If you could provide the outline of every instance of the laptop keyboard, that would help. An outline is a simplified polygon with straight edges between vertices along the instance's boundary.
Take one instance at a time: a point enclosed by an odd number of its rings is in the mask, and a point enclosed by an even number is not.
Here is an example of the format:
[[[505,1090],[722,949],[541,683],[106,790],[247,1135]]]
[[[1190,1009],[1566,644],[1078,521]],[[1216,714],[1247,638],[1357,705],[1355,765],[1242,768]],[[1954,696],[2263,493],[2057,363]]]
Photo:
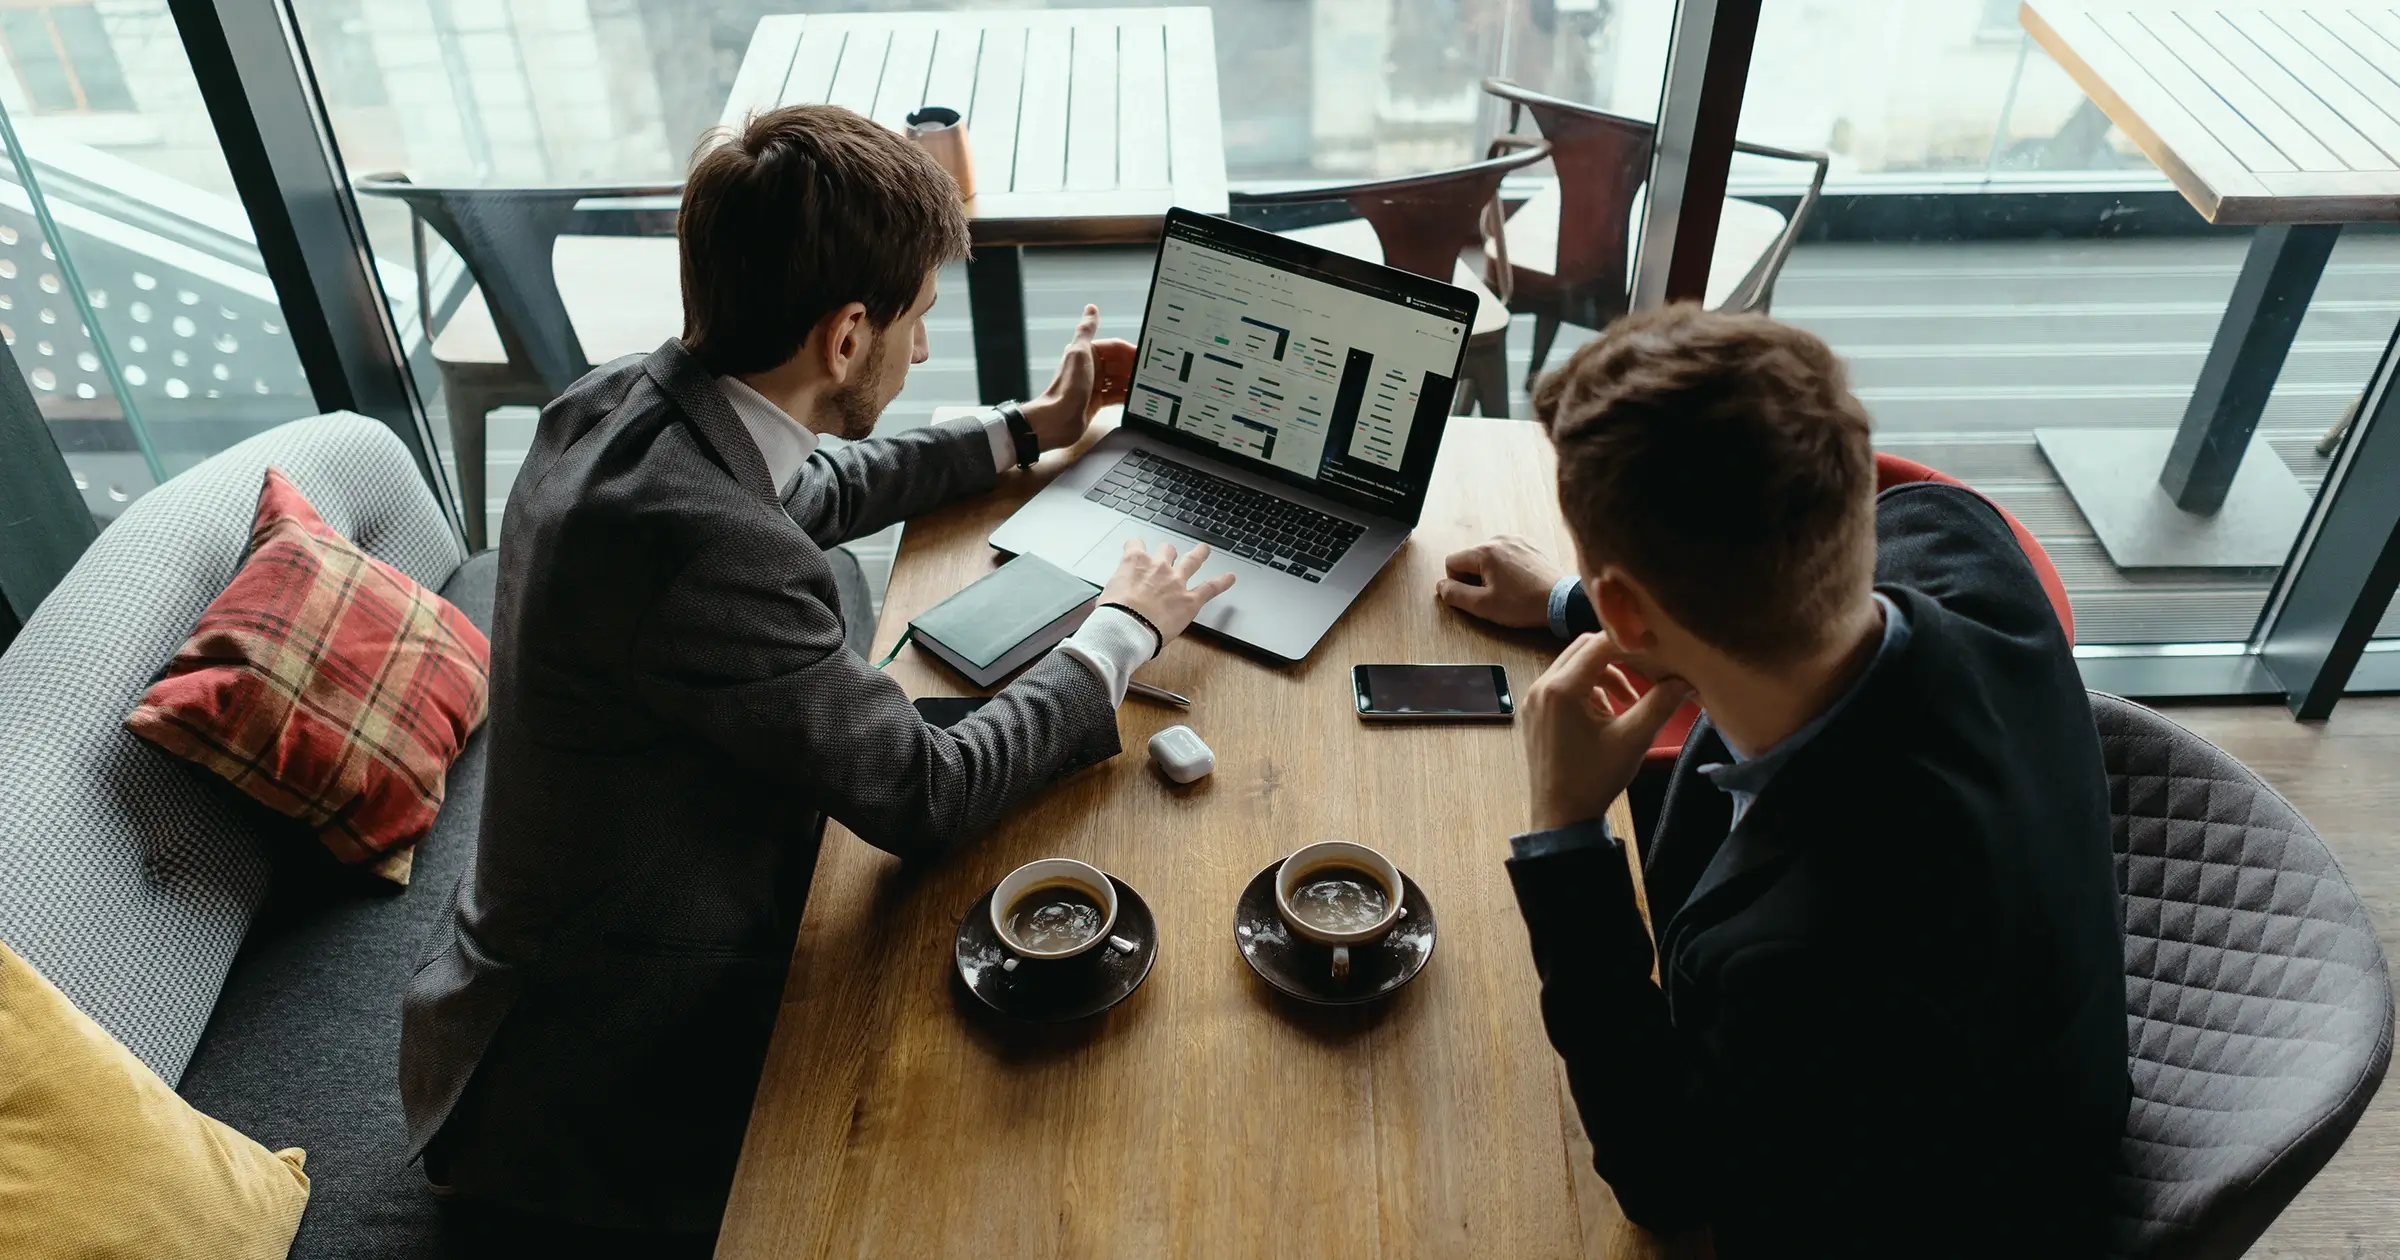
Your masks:
[[[1139,520],[1161,524],[1230,553],[1317,583],[1364,532],[1364,527],[1142,450],[1125,455],[1084,497]]]

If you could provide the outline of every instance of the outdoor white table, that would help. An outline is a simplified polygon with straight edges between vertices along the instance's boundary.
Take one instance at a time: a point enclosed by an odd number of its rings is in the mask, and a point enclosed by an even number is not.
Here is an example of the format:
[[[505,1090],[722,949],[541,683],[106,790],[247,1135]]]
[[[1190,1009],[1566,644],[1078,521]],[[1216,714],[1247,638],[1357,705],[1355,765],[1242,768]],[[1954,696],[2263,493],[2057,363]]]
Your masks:
[[[2024,0],[2019,13],[2024,27],[2211,223],[2258,225],[2245,265],[2179,429],[2036,429],[2037,441],[2118,567],[2279,567],[2285,560],[2309,507],[2308,497],[2272,450],[2250,451],[2251,439],[2339,231],[2345,223],[2400,221],[2400,7],[2343,0]]]
[[[1204,7],[1174,8],[806,14],[766,16],[755,31],[720,120],[738,126],[749,114],[783,105],[822,102],[846,106],[899,130],[920,106],[945,106],[964,116],[977,192],[967,206],[976,247],[969,278],[980,396],[987,403],[1028,396],[1020,246],[1147,243],[1158,238],[1166,209],[1178,205],[1213,214],[1228,208],[1212,17]]]

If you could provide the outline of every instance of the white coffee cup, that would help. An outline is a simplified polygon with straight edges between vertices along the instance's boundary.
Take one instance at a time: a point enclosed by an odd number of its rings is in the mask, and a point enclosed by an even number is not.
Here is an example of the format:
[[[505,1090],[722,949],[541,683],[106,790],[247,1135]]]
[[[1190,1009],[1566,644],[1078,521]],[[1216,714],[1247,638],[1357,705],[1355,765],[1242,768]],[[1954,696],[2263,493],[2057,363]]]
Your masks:
[[[1344,981],[1350,972],[1351,949],[1383,938],[1405,914],[1404,887],[1398,869],[1387,857],[1368,847],[1345,841],[1324,841],[1304,847],[1287,857],[1278,871],[1275,883],[1276,904],[1281,917],[1293,930],[1306,938],[1332,947],[1332,977]],[[1361,871],[1382,887],[1386,903],[1382,914],[1372,923],[1346,930],[1332,930],[1307,921],[1295,909],[1292,897],[1318,874],[1331,866]]]
[[[1119,910],[1119,898],[1113,882],[1098,868],[1075,859],[1045,858],[1025,864],[1009,874],[996,886],[989,905],[990,922],[999,940],[1012,956],[1002,961],[1003,970],[1014,972],[1021,960],[1054,961],[1080,956],[1105,941],[1122,952],[1133,952],[1135,943],[1111,935]],[[1010,913],[1027,893],[1052,885],[1063,885],[1084,893],[1099,905],[1103,918],[1097,929],[1086,938],[1068,945],[1050,948],[1035,948],[1022,941],[1009,923]]]

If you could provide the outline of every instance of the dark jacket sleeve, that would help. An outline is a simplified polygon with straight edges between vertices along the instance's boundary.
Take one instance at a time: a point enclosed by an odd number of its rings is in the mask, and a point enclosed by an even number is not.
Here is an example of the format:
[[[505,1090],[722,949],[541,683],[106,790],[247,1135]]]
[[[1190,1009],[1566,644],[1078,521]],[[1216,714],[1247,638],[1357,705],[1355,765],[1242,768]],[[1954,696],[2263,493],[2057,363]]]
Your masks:
[[[1736,1183],[1775,1220],[1774,1235],[1793,1254],[1836,1254],[1857,1240],[1858,1221],[1890,1213],[1893,1193],[1929,1173],[1908,1168],[1909,1152],[1928,1149],[1942,1120],[1939,1107],[1893,1108],[1877,1104],[1890,1098],[1938,1099],[1959,1083],[1941,1078],[1948,1018],[1925,1003],[1883,985],[1855,959],[1836,959],[1821,949],[1771,941],[1746,947],[1720,966],[1706,992],[1706,1009],[1670,1009],[1666,993],[1651,977],[1653,949],[1636,907],[1624,851],[1612,843],[1511,860],[1508,869],[1532,944],[1547,1035],[1561,1058],[1600,1173],[1630,1220],[1655,1232],[1676,1233],[1711,1224],[1711,1189]],[[1767,1149],[1758,1135],[1793,1135],[1790,1149]],[[1880,1152],[1868,1158],[1832,1155],[1837,1150]],[[1737,1131],[1752,1136],[1729,1145],[1723,1135]],[[1796,1188],[1779,1199],[1776,1185]]]
[[[812,453],[785,499],[786,512],[822,547],[830,547],[938,509],[956,500],[991,491],[998,475],[988,438],[979,426],[943,424],[847,444],[839,450]]]
[[[795,806],[812,805],[879,847],[908,858],[934,854],[982,831],[1051,782],[1120,751],[1116,713],[1103,686],[1087,666],[1058,654],[1036,664],[971,717],[946,729],[924,723],[897,683],[843,647],[841,619],[826,603],[832,577],[823,565],[771,566],[756,564],[759,549],[736,533],[693,558],[636,627],[633,682],[650,709],[698,732],[737,764],[791,787]]]
[[[1662,989],[1650,978],[1655,954],[1635,902],[1625,851],[1615,843],[1563,848],[1543,856],[1516,858],[1507,863],[1541,983],[1541,1009],[1550,1041],[1564,1062],[1574,1097],[1594,1149],[1594,1168],[1612,1187],[1628,1217],[1650,1229],[1673,1232],[1705,1223],[1698,1186],[1691,1178],[1704,1162],[1693,1138],[1692,1100]]]

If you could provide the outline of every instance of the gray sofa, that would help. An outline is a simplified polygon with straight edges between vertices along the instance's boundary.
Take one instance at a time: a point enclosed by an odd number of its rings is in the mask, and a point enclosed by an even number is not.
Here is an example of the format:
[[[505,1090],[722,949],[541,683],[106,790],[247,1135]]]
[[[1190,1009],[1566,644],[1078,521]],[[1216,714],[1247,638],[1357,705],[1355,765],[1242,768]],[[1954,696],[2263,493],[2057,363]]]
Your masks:
[[[495,568],[491,554],[468,558],[396,436],[372,420],[337,414],[293,422],[229,449],[144,496],[99,537],[0,659],[0,936],[200,1109],[271,1147],[304,1146],[313,1187],[294,1257],[453,1255],[443,1219],[417,1170],[406,1166],[397,1088],[398,994],[473,849],[485,760],[479,733],[451,771],[446,805],[419,850],[411,888],[395,894],[330,861],[306,830],[250,801],[220,779],[128,735],[119,723],[242,562],[265,467],[279,465],[335,529],[489,625]]]
[[[305,1147],[313,1192],[291,1256],[409,1258],[463,1255],[475,1249],[408,1164],[397,1086],[399,996],[474,853],[486,767],[480,731],[450,771],[445,805],[417,853],[411,887],[398,891],[333,862],[303,826],[269,812],[218,778],[129,735],[120,722],[242,562],[266,466],[279,465],[334,529],[447,598],[489,631],[496,556],[466,554],[398,438],[378,422],[343,413],[297,420],[224,451],[146,495],[100,535],[0,658],[0,937],[197,1107],[270,1147]],[[869,590],[855,560],[838,548],[832,554],[855,650],[864,652],[873,627]]]

